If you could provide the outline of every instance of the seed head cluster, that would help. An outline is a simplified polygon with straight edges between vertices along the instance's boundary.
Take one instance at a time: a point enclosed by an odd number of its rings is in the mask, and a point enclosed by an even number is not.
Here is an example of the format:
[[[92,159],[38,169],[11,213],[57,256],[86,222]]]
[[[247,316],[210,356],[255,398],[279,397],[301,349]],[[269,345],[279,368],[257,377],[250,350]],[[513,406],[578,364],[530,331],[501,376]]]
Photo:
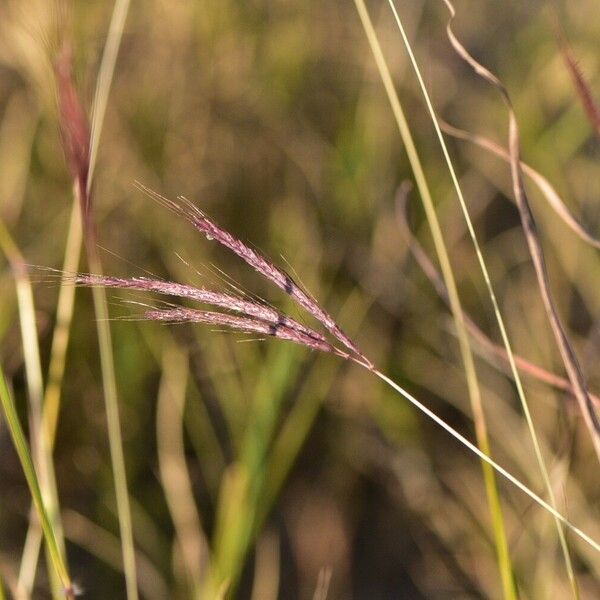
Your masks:
[[[218,225],[187,199],[170,200],[139,184],[141,189],[162,205],[185,219],[210,240],[216,241],[233,252],[264,277],[288,294],[296,304],[313,317],[334,338],[346,349],[343,349],[328,341],[323,333],[260,301],[234,294],[221,292],[163,280],[144,277],[122,278],[92,274],[78,274],[73,277],[74,284],[88,286],[99,286],[157,293],[187,299],[220,309],[218,312],[181,307],[155,308],[145,311],[144,318],[168,322],[190,322],[217,325],[243,332],[259,334],[293,342],[318,351],[332,353],[347,359],[352,359],[370,368],[372,364],[330,316],[311,295],[299,286],[289,274],[264,256]]]

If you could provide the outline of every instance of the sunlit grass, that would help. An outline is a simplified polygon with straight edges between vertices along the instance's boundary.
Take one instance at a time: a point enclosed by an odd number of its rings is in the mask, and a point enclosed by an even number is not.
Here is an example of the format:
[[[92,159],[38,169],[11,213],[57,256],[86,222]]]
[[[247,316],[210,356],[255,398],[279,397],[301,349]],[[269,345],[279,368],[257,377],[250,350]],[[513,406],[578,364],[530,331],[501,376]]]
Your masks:
[[[26,566],[29,595],[61,595],[66,575],[90,592],[148,598],[199,597],[232,598],[406,596],[433,597],[445,591],[463,596],[561,598],[573,593],[550,512],[578,529],[566,537],[582,598],[600,594],[599,526],[593,508],[599,492],[591,447],[543,313],[511,194],[504,144],[506,113],[492,90],[466,70],[446,39],[444,3],[357,3],[373,20],[367,37],[353,3],[131,3],[75,3],[68,11],[43,2],[7,0],[1,27],[0,156],[4,254],[12,255],[0,277],[2,358],[15,420],[1,430],[8,450],[0,462],[3,496],[0,580],[7,595],[17,595],[20,565]],[[596,317],[598,313],[597,206],[591,182],[597,172],[596,142],[545,15],[526,5],[461,4],[456,26],[461,42],[507,84],[522,128],[524,171],[540,189],[530,188],[558,307],[594,393],[598,392]],[[171,299],[131,291],[93,290],[76,291],[71,274],[83,268],[122,277],[151,277],[232,293],[235,286],[310,326],[315,324],[284,296],[138,193],[135,180],[172,199],[182,193],[231,232],[294,274],[380,369],[386,385],[356,365],[288,343],[201,327],[138,322],[149,304]],[[83,240],[78,206],[60,147],[53,81],[52,58],[63,35],[73,46],[73,81],[86,113],[92,117],[91,168],[85,191],[92,193],[97,236],[89,265],[79,264]],[[62,542],[36,466],[39,436],[27,400],[37,391],[58,493],[68,570],[48,554],[46,570],[36,564],[42,537]],[[599,32],[588,1],[555,6],[580,69],[593,93],[599,76],[593,46]],[[417,241],[440,269],[453,306],[431,286],[410,252],[408,239]],[[111,328],[102,349],[104,367],[112,363],[119,392],[108,409],[112,441],[108,443],[97,332]],[[406,179],[416,181],[406,225],[397,222],[396,192]],[[37,477],[51,530],[42,530],[27,513]],[[13,267],[25,263],[64,270],[65,279],[35,270],[32,289]],[[120,493],[116,504],[109,446],[121,448]],[[467,145],[436,132],[439,115],[461,130]],[[32,470],[16,459],[27,450],[33,459]],[[494,467],[509,478],[490,483]],[[484,478],[474,452],[490,468]],[[9,430],[15,437],[18,455],[10,451]]]

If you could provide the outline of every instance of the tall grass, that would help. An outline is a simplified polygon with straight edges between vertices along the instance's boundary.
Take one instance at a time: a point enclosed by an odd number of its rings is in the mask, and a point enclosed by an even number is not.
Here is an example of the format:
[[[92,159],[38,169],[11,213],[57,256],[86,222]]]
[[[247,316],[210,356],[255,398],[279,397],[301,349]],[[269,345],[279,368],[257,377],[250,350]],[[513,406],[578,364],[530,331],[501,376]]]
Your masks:
[[[18,452],[3,452],[0,566],[1,584],[15,598],[83,593],[147,598],[436,597],[447,593],[472,597],[595,597],[600,591],[593,415],[597,405],[597,236],[592,181],[596,171],[593,41],[599,32],[582,5],[558,4],[562,34],[530,6],[460,5],[454,30],[443,31],[448,15],[445,3],[188,3],[103,4],[99,5],[6,1],[0,31],[0,88],[1,248],[6,259],[0,317],[3,368],[1,441]],[[57,119],[53,62],[65,37],[74,52]],[[414,180],[421,204],[408,203],[406,180]],[[170,212],[141,198],[134,181]],[[42,538],[46,545],[46,571],[37,567]],[[506,106],[493,96],[501,77]],[[33,288],[27,262],[51,268],[35,271]],[[537,232],[519,217],[536,214]],[[502,143],[508,115],[511,126],[508,149]],[[523,175],[535,184],[525,197]],[[88,264],[79,265],[84,241]],[[488,79],[472,77],[467,65]]]

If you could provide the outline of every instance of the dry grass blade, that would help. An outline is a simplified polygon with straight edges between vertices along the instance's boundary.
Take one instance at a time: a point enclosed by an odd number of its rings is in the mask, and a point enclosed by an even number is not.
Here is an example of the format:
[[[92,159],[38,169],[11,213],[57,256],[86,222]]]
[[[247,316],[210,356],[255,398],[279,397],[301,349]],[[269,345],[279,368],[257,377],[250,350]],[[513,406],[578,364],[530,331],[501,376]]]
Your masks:
[[[92,291],[100,356],[107,426],[122,546],[124,568],[128,600],[135,600],[139,597],[137,582],[134,544],[122,438],[111,331],[108,321],[108,310],[105,289],[93,287]],[[102,265],[98,253],[94,217],[88,179],[90,168],[90,130],[86,115],[71,77],[71,56],[67,46],[63,44],[63,51],[57,63],[56,73],[59,90],[59,109],[64,151],[74,182],[74,196],[81,206],[81,217],[89,268],[96,273],[102,273]]]
[[[397,220],[400,228],[404,233],[408,242],[410,251],[418,264],[442,300],[447,304],[449,303],[447,290],[441,275],[437,270],[432,261],[409,228],[406,217],[406,195],[399,192],[397,206]],[[545,369],[517,354],[513,356],[519,369],[530,376],[554,388],[566,392],[575,400],[573,387],[569,380]],[[500,358],[508,365],[509,361],[507,353],[504,347],[490,339],[468,314],[465,314],[465,324],[471,336],[487,354]],[[590,393],[593,402],[600,408],[600,397]],[[510,375],[510,369],[506,370]]]
[[[321,308],[315,299],[301,288],[289,274],[236,237],[224,230],[209,218],[196,206],[185,198],[181,198],[179,203],[166,198],[160,195],[138,182],[138,187],[161,205],[167,208],[177,215],[183,217],[210,240],[215,240],[232,251],[263,276],[285,292],[299,305],[317,320],[336,338],[345,346],[362,359],[367,360],[356,345],[341,329],[327,312]]]
[[[551,289],[542,247],[533,214],[525,191],[520,156],[520,139],[518,125],[510,97],[506,89],[499,79],[474,59],[456,38],[451,27],[455,12],[451,2],[445,0],[451,14],[447,29],[449,39],[454,49],[461,58],[474,69],[476,73],[497,89],[500,93],[509,111],[509,145],[511,172],[513,183],[513,189],[520,215],[521,221],[535,270],[543,302],[569,378],[591,437],[597,456],[600,461],[600,423],[587,389],[587,384],[573,348],[567,336],[558,313]]]
[[[543,175],[526,163],[521,160],[521,167],[523,171],[536,185],[548,202],[550,206],[566,225],[584,241],[595,248],[600,249],[600,239],[590,234],[571,212],[554,187]],[[510,153],[500,145],[486,137],[457,128],[439,119],[440,126],[444,132],[456,138],[470,142],[494,154],[503,160],[510,164]]]
[[[570,47],[563,31],[557,20],[555,23],[555,31],[560,50],[582,105],[591,124],[594,128],[597,135],[600,135],[600,110],[594,98],[589,85],[586,80]]]

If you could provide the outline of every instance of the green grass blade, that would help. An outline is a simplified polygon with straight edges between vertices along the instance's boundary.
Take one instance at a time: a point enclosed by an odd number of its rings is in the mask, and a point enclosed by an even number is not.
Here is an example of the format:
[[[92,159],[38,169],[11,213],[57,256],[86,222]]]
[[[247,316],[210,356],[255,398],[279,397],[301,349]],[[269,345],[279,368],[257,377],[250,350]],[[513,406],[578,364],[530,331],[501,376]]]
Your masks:
[[[116,0],[114,6],[110,24],[99,70],[93,105],[90,139],[90,159],[87,183],[87,193],[90,194],[94,174],[100,138],[112,80],[125,24],[129,10],[130,0]]]
[[[119,522],[128,600],[137,600],[138,596],[133,535],[122,438],[112,344],[112,340],[105,288],[95,287],[92,290],[100,356],[103,386],[109,443],[113,473]],[[88,261],[90,269],[93,273],[102,274],[101,263],[93,240],[88,240]]]
[[[51,447],[43,421],[43,381],[33,293],[24,258],[4,223],[0,219],[0,247],[10,263],[14,276],[17,295],[17,301],[30,410],[32,454],[40,477],[40,485],[55,533],[62,559],[66,563],[66,554],[60,516],[58,497]],[[19,587],[30,593],[33,587],[42,535],[39,529],[39,524],[35,519],[30,521],[19,572]],[[55,596],[58,594],[55,584]]]
[[[256,387],[250,419],[241,448],[239,462],[234,465],[225,476],[219,501],[219,509],[214,540],[214,563],[209,580],[210,589],[214,592],[226,581],[230,590],[235,589],[240,576],[244,559],[253,540],[255,524],[267,472],[267,458],[281,408],[281,402],[288,387],[294,382],[301,363],[299,357],[300,349],[291,345],[271,344],[269,355]]]
[[[451,309],[456,327],[461,355],[465,372],[479,447],[486,455],[490,455],[490,446],[475,365],[464,321],[464,317],[452,268],[425,174],[408,124],[372,23],[363,0],[354,0],[373,54],[403,140],[432,234],[434,244],[448,292]],[[503,516],[496,481],[491,467],[484,462],[482,465],[488,503],[492,520],[497,556],[505,597],[511,599],[516,599],[517,593],[509,551]]]
[[[49,516],[43,499],[38,476],[35,469],[24,433],[20,423],[10,390],[7,385],[3,370],[0,369],[0,398],[6,421],[26,479],[43,531],[51,562],[62,584],[67,597],[73,596],[73,590],[67,568],[62,556],[57,539],[55,530]]]
[[[302,393],[295,403],[277,435],[270,450],[266,469],[267,473],[254,525],[256,534],[260,530],[270,511],[318,415],[324,399],[333,385],[340,368],[339,362],[332,360],[309,373]],[[351,328],[348,332],[351,336],[358,331],[368,311],[369,304],[356,293],[347,301],[339,321],[351,323]]]
[[[388,0],[418,81],[432,122],[450,174],[476,254],[480,267],[493,308],[496,319],[507,354],[520,401],[534,448],[537,461],[551,505],[556,509],[557,505],[556,500],[545,461],[541,450],[540,445],[516,363],[505,325],[491,280],[460,185],[428,92],[415,57],[393,0]],[[579,596],[571,559],[563,529],[560,523],[556,521],[557,530],[569,580],[575,597]]]

